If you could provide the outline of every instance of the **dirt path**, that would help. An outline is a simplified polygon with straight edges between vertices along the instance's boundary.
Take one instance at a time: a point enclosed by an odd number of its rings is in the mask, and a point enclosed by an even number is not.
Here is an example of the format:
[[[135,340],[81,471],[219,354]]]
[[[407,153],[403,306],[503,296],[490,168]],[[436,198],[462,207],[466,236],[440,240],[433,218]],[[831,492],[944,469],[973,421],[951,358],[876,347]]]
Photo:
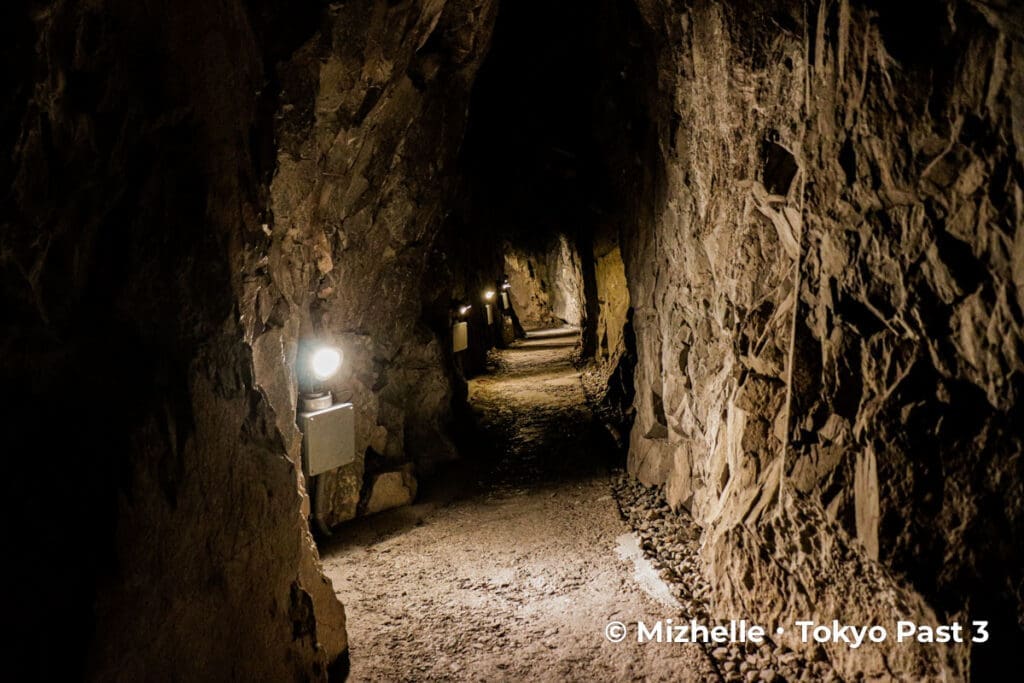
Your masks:
[[[678,611],[625,525],[610,494],[608,446],[587,405],[572,359],[577,335],[571,330],[541,332],[497,355],[495,371],[471,382],[470,397],[479,425],[476,453],[468,453],[459,474],[423,490],[422,503],[355,522],[324,547],[324,566],[348,612],[352,680],[415,681],[458,680],[618,681],[623,680],[713,680],[715,676],[698,645],[636,642],[633,625],[624,643],[606,641],[604,630],[609,620],[630,624],[675,616]]]

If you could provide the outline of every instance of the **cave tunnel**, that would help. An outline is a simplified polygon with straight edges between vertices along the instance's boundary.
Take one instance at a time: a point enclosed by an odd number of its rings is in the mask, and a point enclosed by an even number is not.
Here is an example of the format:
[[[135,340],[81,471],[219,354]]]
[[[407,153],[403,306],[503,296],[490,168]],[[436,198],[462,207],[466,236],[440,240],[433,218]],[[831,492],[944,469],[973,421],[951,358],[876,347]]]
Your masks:
[[[1024,337],[1024,7],[1002,0],[765,0],[556,0],[235,0],[158,3],[10,2],[0,9],[3,53],[0,385],[3,389],[10,680],[195,681],[673,680],[716,681],[1006,680],[1024,640]]]

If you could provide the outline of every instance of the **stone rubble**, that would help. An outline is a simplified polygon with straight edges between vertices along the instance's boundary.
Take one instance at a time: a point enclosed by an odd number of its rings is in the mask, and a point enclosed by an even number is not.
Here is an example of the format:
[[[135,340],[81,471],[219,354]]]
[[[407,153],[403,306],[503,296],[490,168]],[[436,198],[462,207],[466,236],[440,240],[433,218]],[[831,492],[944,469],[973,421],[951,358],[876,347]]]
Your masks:
[[[663,487],[648,487],[620,472],[612,481],[613,494],[623,517],[640,539],[643,552],[654,564],[680,606],[682,616],[710,626],[728,622],[712,619],[712,588],[706,577],[703,563],[700,558],[701,530],[685,510],[673,511],[666,500]],[[773,683],[822,681],[834,682],[843,680],[833,669],[823,651],[819,651],[819,659],[812,662],[785,646],[776,644],[767,635],[761,647],[751,643],[725,646],[709,644],[703,647],[725,681],[751,683],[758,681]]]

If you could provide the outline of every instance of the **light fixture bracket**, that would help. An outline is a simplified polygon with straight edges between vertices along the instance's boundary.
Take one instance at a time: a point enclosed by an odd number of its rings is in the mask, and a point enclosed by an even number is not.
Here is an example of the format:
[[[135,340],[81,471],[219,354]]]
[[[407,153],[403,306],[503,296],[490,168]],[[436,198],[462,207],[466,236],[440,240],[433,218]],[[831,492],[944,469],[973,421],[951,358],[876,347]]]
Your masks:
[[[333,405],[333,394],[329,391],[323,391],[325,392],[307,393],[301,394],[299,400],[299,410],[304,413],[322,410],[329,408]]]

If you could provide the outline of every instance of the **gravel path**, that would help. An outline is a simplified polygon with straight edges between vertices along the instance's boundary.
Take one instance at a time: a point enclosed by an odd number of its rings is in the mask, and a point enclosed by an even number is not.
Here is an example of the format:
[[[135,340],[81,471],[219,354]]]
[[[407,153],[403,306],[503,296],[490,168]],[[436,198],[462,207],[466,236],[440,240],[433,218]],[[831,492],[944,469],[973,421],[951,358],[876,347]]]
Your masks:
[[[575,330],[541,332],[510,349],[495,353],[493,371],[471,382],[470,401],[476,414],[477,431],[461,468],[422,487],[420,503],[351,523],[323,548],[324,565],[349,616],[351,679],[355,681],[518,680],[555,681],[705,681],[719,678],[700,645],[636,642],[634,623],[678,615],[678,605],[640,549],[640,539],[630,533],[611,494],[612,449],[586,402],[573,358],[576,346]],[[610,643],[603,634],[609,620],[630,624],[629,635],[623,643]]]

